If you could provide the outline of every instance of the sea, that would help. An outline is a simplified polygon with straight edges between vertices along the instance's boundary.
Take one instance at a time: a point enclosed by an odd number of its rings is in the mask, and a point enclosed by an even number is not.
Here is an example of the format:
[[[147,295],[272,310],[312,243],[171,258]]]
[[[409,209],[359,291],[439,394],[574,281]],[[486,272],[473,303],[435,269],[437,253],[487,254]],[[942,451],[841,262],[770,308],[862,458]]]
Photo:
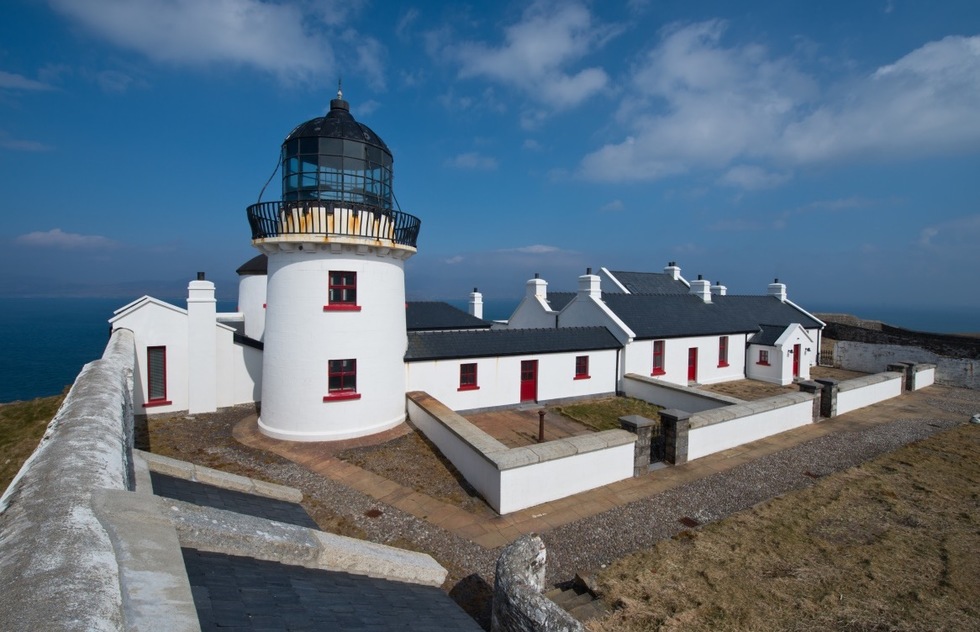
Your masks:
[[[128,303],[127,299],[115,298],[0,298],[0,403],[24,400],[59,394],[72,383],[84,364],[101,357],[109,336],[108,320],[116,309]],[[966,309],[931,310],[912,307],[865,307],[842,305],[806,305],[812,312],[848,313],[912,330],[945,333],[980,333],[980,310]],[[520,299],[489,299],[484,301],[484,317],[491,320],[508,318]],[[235,302],[218,301],[218,311],[235,311]],[[462,309],[466,310],[466,302],[447,301]],[[185,308],[184,298],[170,301]]]

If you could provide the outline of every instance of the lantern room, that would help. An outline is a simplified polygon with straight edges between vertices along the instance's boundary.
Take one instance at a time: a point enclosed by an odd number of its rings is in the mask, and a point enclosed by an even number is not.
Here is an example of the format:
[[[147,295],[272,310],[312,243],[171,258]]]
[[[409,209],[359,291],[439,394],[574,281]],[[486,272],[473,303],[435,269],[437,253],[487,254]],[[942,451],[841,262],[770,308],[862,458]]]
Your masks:
[[[282,145],[282,201],[329,201],[366,206],[381,210],[393,209],[392,194],[392,155],[382,139],[367,126],[357,122],[351,114],[349,105],[339,90],[337,98],[332,100],[328,114],[300,124],[290,133]]]

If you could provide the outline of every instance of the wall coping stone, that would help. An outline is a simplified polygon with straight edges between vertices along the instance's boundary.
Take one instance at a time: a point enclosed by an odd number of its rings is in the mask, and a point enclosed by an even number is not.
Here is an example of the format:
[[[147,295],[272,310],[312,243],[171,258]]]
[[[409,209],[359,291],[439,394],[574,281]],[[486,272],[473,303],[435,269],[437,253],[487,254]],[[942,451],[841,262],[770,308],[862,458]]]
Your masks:
[[[718,402],[725,405],[743,404],[744,400],[699,388],[685,385],[680,385],[650,376],[645,376],[640,374],[628,373],[623,377],[651,384],[671,390],[691,395]]]
[[[701,412],[690,416],[690,430],[707,427],[739,418],[792,406],[807,402],[811,402],[819,396],[815,393],[795,392],[787,392],[787,393],[744,404],[730,406],[725,408]]]
[[[838,393],[844,392],[877,384],[898,379],[903,381],[904,377],[903,373],[893,372],[884,372],[876,374],[858,377],[843,381],[838,382]]]

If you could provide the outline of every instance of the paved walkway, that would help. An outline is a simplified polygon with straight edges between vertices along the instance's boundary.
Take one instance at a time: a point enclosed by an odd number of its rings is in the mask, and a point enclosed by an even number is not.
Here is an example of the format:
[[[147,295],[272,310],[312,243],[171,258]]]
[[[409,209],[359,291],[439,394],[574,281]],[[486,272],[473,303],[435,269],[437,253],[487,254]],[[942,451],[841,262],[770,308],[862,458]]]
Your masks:
[[[903,418],[938,418],[959,419],[961,415],[938,410],[927,401],[941,396],[946,387],[935,386],[913,393],[907,393],[882,403],[695,460],[684,465],[670,467],[503,516],[474,514],[340,460],[335,455],[341,450],[358,445],[376,444],[411,432],[405,424],[380,436],[334,443],[304,443],[281,441],[267,437],[259,432],[255,415],[245,418],[234,427],[234,437],[245,445],[278,454],[313,471],[487,548],[494,548],[507,544],[522,534],[533,532],[541,533],[665,491],[831,433],[845,433],[885,424]]]

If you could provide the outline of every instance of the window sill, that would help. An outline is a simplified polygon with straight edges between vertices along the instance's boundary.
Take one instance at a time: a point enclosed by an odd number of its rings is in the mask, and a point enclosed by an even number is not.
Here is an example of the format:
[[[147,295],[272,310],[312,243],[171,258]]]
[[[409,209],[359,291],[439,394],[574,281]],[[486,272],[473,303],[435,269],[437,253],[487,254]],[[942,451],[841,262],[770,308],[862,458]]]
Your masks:
[[[361,398],[361,394],[354,392],[341,392],[332,394],[323,397],[323,401],[326,402],[350,400],[356,400]]]
[[[757,362],[756,364],[760,366],[770,366],[772,365],[768,362]]]
[[[661,376],[666,374],[666,371],[662,369],[655,369],[651,374],[651,376]]]
[[[576,380],[579,380],[590,379],[590,375],[577,375],[573,378]]]
[[[172,401],[168,400],[152,400],[144,403],[143,406],[144,408],[148,408],[161,406],[165,406],[172,405]]]
[[[480,388],[479,386],[473,385],[467,385],[465,386],[461,386],[456,390],[461,391],[468,391],[479,390]]]
[[[718,368],[726,368],[730,366],[730,365],[728,362],[718,363]]]
[[[361,311],[361,306],[356,305],[344,304],[328,304],[323,307],[323,312],[334,311]]]

